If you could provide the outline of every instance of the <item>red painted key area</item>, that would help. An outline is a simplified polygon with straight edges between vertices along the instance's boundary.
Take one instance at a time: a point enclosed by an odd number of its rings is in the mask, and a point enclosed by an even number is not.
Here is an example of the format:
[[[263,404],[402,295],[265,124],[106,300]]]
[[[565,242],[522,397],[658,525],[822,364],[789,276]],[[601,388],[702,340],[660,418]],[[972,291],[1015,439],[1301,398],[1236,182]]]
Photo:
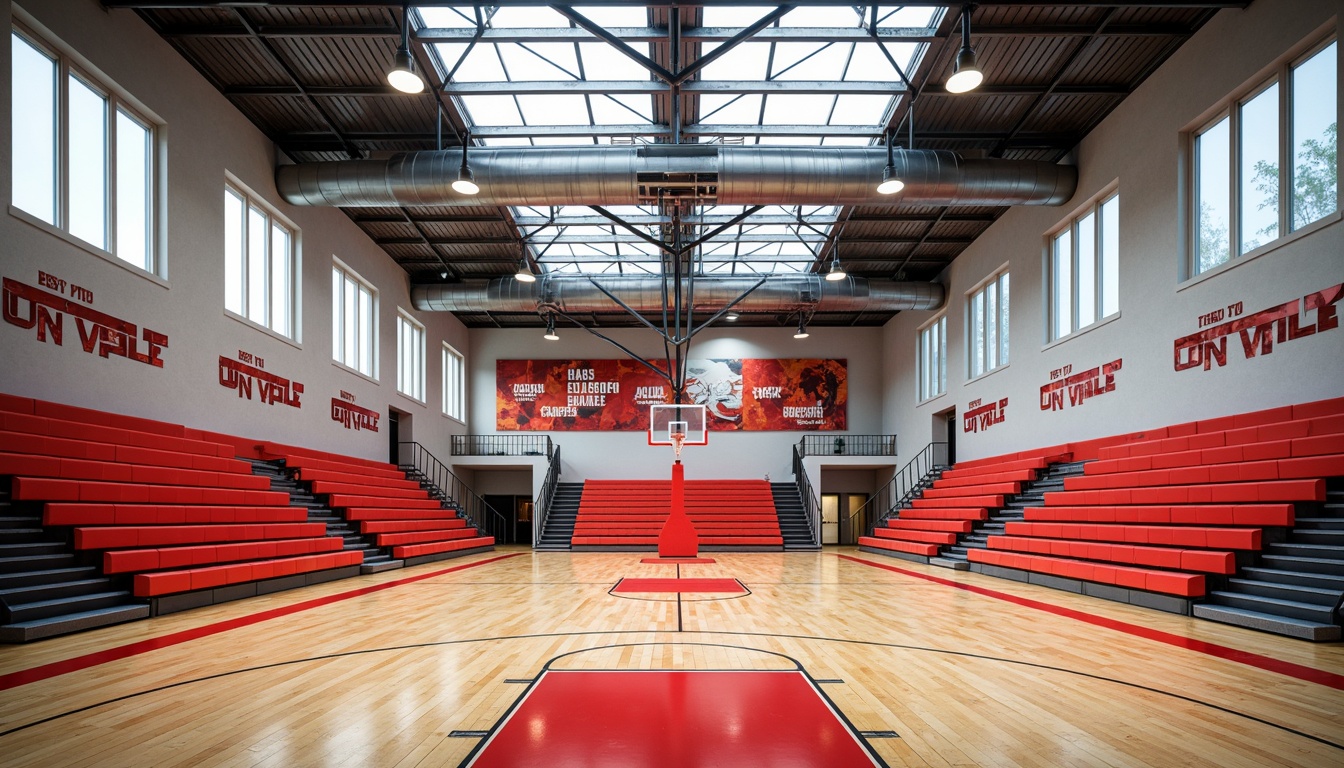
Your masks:
[[[832,768],[879,765],[800,671],[547,671],[468,765],[479,768],[583,766],[587,768],[692,768],[696,766],[787,766],[791,768]]]
[[[734,578],[697,578],[687,579],[665,578],[624,578],[611,590],[616,593],[741,593],[746,591],[742,584]]]

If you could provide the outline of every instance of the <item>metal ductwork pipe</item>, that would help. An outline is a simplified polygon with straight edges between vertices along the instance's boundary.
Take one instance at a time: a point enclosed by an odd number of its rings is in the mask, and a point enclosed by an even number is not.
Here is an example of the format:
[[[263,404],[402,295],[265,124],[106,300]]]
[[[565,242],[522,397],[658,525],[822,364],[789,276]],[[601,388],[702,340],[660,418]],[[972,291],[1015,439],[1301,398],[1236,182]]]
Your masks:
[[[584,275],[547,275],[528,285],[510,278],[492,280],[487,283],[421,284],[412,285],[412,304],[419,310],[462,312],[536,312],[550,306],[568,314],[624,312],[623,308],[598,288],[597,284],[617,295],[634,310],[649,317],[660,314],[664,306],[662,295],[663,278],[655,276],[595,276],[596,284]],[[789,313],[800,311],[829,312],[888,312],[902,310],[934,310],[942,306],[945,296],[944,286],[934,283],[875,281],[851,276],[841,281],[828,282],[816,273],[774,275],[733,307],[744,312]],[[695,277],[694,308],[699,313],[715,313],[756,284],[759,277]]]
[[[470,197],[451,190],[462,159],[459,150],[402,153],[385,160],[357,160],[288,165],[277,168],[277,190],[291,204],[347,207],[488,205],[634,205],[673,197],[705,204],[746,205],[817,205],[892,204],[900,200],[930,205],[1002,206],[1009,205],[1060,205],[1072,197],[1077,183],[1077,168],[1045,162],[963,158],[949,151],[896,150],[894,165],[907,187],[895,198],[876,193],[887,161],[884,148],[762,147],[711,145],[649,145],[641,147],[472,148],[468,159],[481,193]]]

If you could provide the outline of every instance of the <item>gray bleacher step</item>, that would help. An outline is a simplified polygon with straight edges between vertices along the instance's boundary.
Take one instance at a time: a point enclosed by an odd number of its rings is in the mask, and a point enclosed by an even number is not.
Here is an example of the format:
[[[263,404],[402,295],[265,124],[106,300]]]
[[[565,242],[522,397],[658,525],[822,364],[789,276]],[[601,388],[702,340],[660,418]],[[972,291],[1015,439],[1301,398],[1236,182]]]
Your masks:
[[[41,524],[41,518],[36,516],[18,516],[8,515],[6,516],[0,516],[0,531],[6,534],[18,530],[36,528],[40,528]]]
[[[956,559],[943,556],[930,557],[928,562],[930,565],[957,570],[969,570],[969,562],[963,559]]]
[[[11,621],[15,623],[21,623],[51,617],[99,609],[127,603],[132,599],[129,591],[110,591],[18,604],[9,605]]]
[[[0,559],[23,558],[30,558],[61,554],[67,550],[66,544],[59,542],[22,542],[9,544],[0,544]]]
[[[6,604],[12,606],[79,596],[108,590],[111,586],[110,579],[103,577],[91,578],[30,585],[0,589],[0,596]]]
[[[1262,564],[1268,567],[1288,571],[1297,571],[1344,576],[1344,563],[1339,560],[1276,554],[1263,554],[1260,559]]]
[[[73,554],[65,553],[59,553],[35,556],[0,556],[0,574],[9,574],[39,570],[45,570],[76,566],[76,560]]]
[[[1313,573],[1294,570],[1285,570],[1255,566],[1241,568],[1240,573],[1245,577],[1259,581],[1311,587],[1322,589],[1344,592],[1344,575],[1334,575],[1322,573]]]
[[[1344,530],[1312,529],[1304,528],[1299,524],[1292,533],[1292,543],[1325,545],[1337,548],[1344,552]]]
[[[147,618],[150,614],[150,606],[143,604],[111,606],[0,626],[0,642],[11,643],[29,642],[35,640],[115,624]]]
[[[1209,601],[1215,604],[1262,612],[1271,615],[1329,624],[1334,622],[1334,605],[1324,606],[1314,604],[1228,591],[1213,591],[1208,594]]]
[[[1236,607],[1203,603],[1192,606],[1193,613],[1196,617],[1205,619],[1317,642],[1331,642],[1341,639],[1341,626],[1333,624],[1326,624],[1270,614]]]
[[[1339,531],[1344,532],[1344,518],[1338,517],[1297,517],[1295,521],[1295,530],[1299,532],[1307,531],[1326,530]]]
[[[391,570],[399,569],[404,567],[404,560],[394,559],[389,559],[373,562],[367,561],[360,566],[360,571],[361,575],[384,572]]]
[[[1290,556],[1337,561],[1344,566],[1344,548],[1325,544],[1317,544],[1285,542],[1281,543],[1271,543],[1265,548],[1266,554]]]
[[[1238,593],[1332,607],[1338,602],[1344,590],[1322,588],[1290,584],[1286,584],[1239,578],[1228,579],[1228,587]]]
[[[97,576],[99,569],[93,566],[76,567],[29,571],[0,574],[0,590],[4,590],[85,579]]]
[[[0,528],[0,537],[6,542],[11,544],[30,543],[50,543],[48,534],[41,528],[24,528],[15,527],[11,528]],[[48,540],[44,542],[44,538]]]

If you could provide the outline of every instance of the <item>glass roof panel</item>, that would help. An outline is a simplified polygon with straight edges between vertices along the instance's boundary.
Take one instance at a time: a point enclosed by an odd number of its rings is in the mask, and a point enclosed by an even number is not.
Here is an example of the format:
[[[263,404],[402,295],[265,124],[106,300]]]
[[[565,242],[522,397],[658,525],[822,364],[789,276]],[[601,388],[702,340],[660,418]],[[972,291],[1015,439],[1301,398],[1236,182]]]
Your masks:
[[[830,7],[802,6],[794,9],[784,16],[779,22],[780,27],[858,27],[860,23],[860,16],[853,7]],[[868,12],[866,7],[860,6],[864,12]]]
[[[630,124],[644,122],[652,122],[652,106],[650,97],[594,95],[590,97],[593,116],[593,124],[598,125]]]
[[[771,69],[774,80],[840,80],[845,70],[853,44],[845,43],[818,44],[814,43],[777,43],[775,47],[775,54]]]
[[[586,78],[594,80],[650,80],[649,72],[636,62],[605,42],[579,43]],[[630,47],[647,57],[650,53],[648,43],[633,43]]]
[[[766,76],[769,44],[748,42],[740,44],[703,68],[700,73],[702,80],[763,80]],[[720,47],[718,43],[705,43],[701,49],[705,55]]]
[[[760,113],[762,96],[754,94],[724,95],[707,94],[700,97],[700,119],[701,123],[741,125],[757,124],[760,119]]]
[[[574,10],[585,17],[605,27],[642,27],[648,25],[648,14],[646,8],[635,6],[588,7],[575,5]]]
[[[828,124],[835,125],[875,125],[883,124],[887,110],[892,101],[891,97],[882,95],[852,94],[843,94],[836,97],[836,102]]]
[[[497,8],[490,16],[488,26],[495,28],[565,27],[570,26],[570,21],[554,10],[544,7],[530,7],[509,6]]]
[[[528,43],[526,44],[506,44],[497,46],[505,67],[511,80],[517,81],[538,80],[579,80],[579,68],[578,59],[572,44],[552,43]]]
[[[590,124],[586,103],[583,96],[575,94],[525,94],[516,97],[526,122],[530,125],[553,125],[570,126]],[[579,143],[570,138],[571,143]]]
[[[748,27],[766,15],[770,9],[759,6],[749,7],[735,6],[709,6],[702,9],[702,25],[710,27]]]
[[[764,114],[761,125],[825,124],[816,118],[829,115],[836,96],[827,94],[771,94],[766,99]]]
[[[460,100],[469,113],[473,125],[494,126],[512,126],[524,124],[513,96],[501,95],[484,95],[480,96],[462,96]]]

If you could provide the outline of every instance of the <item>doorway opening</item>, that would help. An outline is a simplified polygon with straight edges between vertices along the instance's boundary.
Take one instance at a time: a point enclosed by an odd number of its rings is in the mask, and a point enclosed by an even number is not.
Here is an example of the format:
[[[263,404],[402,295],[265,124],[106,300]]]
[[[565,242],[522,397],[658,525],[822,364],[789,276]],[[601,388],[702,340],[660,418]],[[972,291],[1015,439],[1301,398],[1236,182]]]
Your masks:
[[[870,496],[865,493],[827,493],[821,495],[822,537],[822,544],[835,544],[852,545],[857,544],[858,537],[866,535],[867,523],[867,512],[865,508]]]
[[[482,497],[486,503],[506,518],[508,527],[512,534],[510,543],[525,544],[529,546],[533,543],[533,512],[534,502],[529,496],[501,494],[490,494]]]

